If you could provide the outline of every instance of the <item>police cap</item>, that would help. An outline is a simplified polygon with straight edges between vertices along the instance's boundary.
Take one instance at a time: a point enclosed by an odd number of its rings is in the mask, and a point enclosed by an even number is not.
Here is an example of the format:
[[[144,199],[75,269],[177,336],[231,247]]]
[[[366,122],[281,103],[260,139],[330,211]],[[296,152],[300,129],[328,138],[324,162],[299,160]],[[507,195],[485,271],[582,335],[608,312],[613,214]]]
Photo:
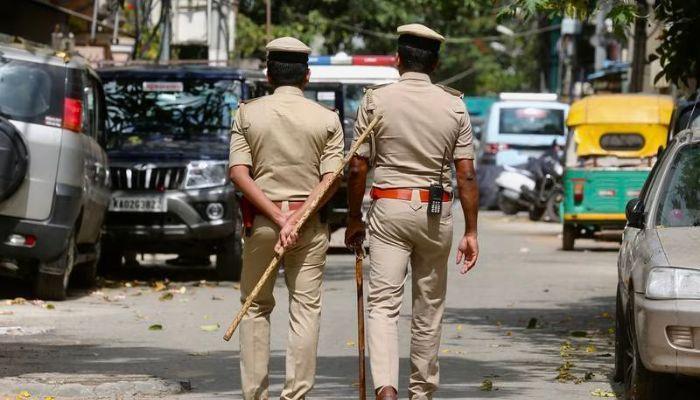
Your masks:
[[[291,37],[280,37],[282,38],[277,38],[267,43],[266,48],[268,55],[268,60],[292,63],[307,63],[309,54],[311,53],[311,49],[298,39]]]

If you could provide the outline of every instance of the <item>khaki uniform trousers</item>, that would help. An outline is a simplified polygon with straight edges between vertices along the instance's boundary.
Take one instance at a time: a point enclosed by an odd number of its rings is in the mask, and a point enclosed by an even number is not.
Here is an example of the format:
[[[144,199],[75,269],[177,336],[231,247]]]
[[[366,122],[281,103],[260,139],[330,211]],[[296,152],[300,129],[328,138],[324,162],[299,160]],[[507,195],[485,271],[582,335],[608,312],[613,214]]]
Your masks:
[[[438,355],[447,278],[447,263],[452,241],[452,202],[443,203],[442,215],[427,216],[427,203],[420,203],[418,191],[414,190],[411,201],[388,199],[375,200],[369,213],[370,272],[368,302],[368,341],[372,376],[375,389],[386,386],[398,387],[399,368],[398,325],[408,263],[411,263],[412,291],[412,312],[410,362],[411,366],[409,388],[410,399],[432,399],[432,394],[437,388],[439,381]]]
[[[319,333],[321,305],[322,279],[328,245],[328,226],[321,223],[317,215],[309,219],[300,233],[297,244],[286,251],[282,261],[286,285],[289,293],[289,324],[286,357],[286,377],[281,399],[303,399],[314,384],[317,348]],[[243,397],[247,400],[269,399],[270,315],[275,305],[273,291],[277,274],[275,273],[267,282],[243,319],[240,328],[240,362]],[[266,217],[259,215],[255,218],[251,236],[245,238],[241,284],[241,304],[259,280],[274,254],[274,246],[278,240],[279,228]],[[288,202],[282,202],[282,211],[288,210]]]

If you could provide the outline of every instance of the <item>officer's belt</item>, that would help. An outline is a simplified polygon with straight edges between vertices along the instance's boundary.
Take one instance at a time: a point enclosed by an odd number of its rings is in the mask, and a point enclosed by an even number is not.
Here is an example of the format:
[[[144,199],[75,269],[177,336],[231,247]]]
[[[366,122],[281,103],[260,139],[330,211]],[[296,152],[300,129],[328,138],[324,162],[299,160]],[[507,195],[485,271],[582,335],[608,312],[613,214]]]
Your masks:
[[[241,209],[243,224],[243,226],[246,236],[250,236],[254,222],[256,216],[262,213],[244,196],[241,201]],[[288,201],[289,211],[295,211],[299,209],[304,205],[304,201]],[[279,208],[281,208],[283,202],[272,202]]]
[[[425,203],[429,202],[429,191],[424,189],[394,188],[384,189],[382,188],[372,187],[370,194],[371,198],[375,200],[382,198],[391,199],[404,200],[408,201],[412,200],[412,195],[414,190],[418,190],[421,202]],[[448,192],[443,193],[442,201],[445,202],[452,200],[452,193]]]

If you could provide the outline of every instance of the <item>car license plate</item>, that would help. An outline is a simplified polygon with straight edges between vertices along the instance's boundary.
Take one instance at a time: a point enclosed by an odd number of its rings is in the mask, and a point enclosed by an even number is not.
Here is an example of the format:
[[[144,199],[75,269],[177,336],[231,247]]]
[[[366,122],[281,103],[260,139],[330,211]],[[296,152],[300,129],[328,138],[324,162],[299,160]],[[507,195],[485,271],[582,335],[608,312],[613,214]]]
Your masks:
[[[163,196],[136,197],[132,196],[115,196],[110,200],[109,210],[117,212],[167,212],[167,203]]]

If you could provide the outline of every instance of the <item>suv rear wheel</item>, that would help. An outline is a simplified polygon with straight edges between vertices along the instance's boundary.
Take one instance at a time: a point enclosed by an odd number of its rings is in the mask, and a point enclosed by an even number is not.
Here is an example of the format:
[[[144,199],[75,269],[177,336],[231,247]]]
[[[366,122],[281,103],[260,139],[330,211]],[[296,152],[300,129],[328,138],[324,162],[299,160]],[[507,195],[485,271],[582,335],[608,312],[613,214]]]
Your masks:
[[[46,263],[40,264],[36,279],[35,295],[39,298],[45,300],[63,300],[66,298],[68,285],[71,272],[75,261],[76,247],[74,236],[72,234],[67,247],[63,252],[56,260]],[[43,269],[56,271],[57,273],[42,272]]]
[[[216,269],[217,275],[220,280],[226,280],[239,281],[240,279],[242,264],[242,239],[240,235],[234,234],[224,241],[220,247],[216,255]]]
[[[100,259],[101,247],[99,239],[94,245],[89,245],[88,253],[92,258],[85,262],[78,265],[76,265],[71,277],[71,282],[76,284],[74,285],[81,288],[90,288],[94,287],[96,283],[98,263]]]

